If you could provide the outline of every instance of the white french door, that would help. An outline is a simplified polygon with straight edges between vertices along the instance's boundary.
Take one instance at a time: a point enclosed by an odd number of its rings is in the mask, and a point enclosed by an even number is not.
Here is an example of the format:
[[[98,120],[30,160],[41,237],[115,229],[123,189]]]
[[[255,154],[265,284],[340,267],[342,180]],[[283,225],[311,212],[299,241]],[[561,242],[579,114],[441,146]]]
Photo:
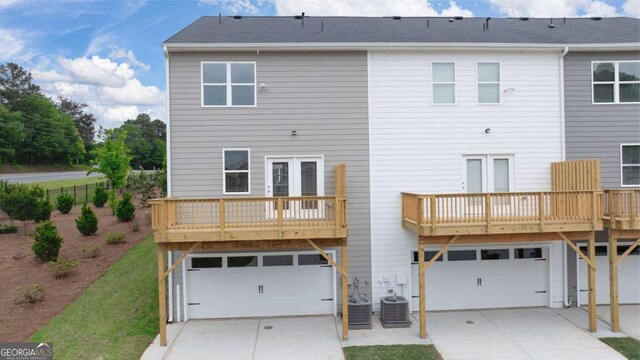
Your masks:
[[[513,156],[509,155],[474,155],[470,156],[464,156],[462,188],[467,193],[505,192],[513,191],[514,186],[513,182],[514,178],[513,173]]]
[[[324,171],[323,158],[320,156],[312,157],[267,157],[266,186],[266,196],[271,197],[324,196]],[[285,217],[292,218],[315,218],[324,216],[324,205],[320,204],[316,201],[285,201],[283,205],[283,212]],[[276,209],[268,209],[271,218],[277,216]]]

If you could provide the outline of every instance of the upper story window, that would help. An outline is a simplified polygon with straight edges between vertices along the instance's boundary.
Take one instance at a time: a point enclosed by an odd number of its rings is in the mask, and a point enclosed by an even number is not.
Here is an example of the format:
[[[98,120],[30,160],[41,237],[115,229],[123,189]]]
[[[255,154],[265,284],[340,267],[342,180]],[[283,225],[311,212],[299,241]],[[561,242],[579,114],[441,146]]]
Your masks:
[[[225,149],[223,152],[223,194],[250,194],[250,149]]]
[[[455,104],[455,63],[432,63],[432,100],[433,104]]]
[[[592,83],[593,103],[640,103],[640,61],[613,61],[609,62],[592,62]]]
[[[255,63],[251,62],[202,62],[201,67],[202,95],[202,107],[251,107],[256,105]]]
[[[500,104],[500,63],[486,62],[488,63],[477,63],[477,101],[481,104]]]
[[[629,144],[625,145],[621,145],[621,186],[640,186],[640,144]]]

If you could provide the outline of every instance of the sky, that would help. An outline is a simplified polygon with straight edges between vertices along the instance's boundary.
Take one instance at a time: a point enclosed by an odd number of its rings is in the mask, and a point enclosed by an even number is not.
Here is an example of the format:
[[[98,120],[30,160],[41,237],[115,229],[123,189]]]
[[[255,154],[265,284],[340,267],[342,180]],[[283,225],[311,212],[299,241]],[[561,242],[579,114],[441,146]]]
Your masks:
[[[357,0],[219,0],[181,1],[141,0],[137,1],[23,0],[0,0],[0,63],[15,62],[32,72],[35,81],[46,95],[54,98],[60,95],[88,105],[88,111],[96,115],[100,125],[108,128],[115,127],[142,112],[165,121],[165,63],[161,43],[202,15],[279,15],[290,16],[304,11],[306,15],[415,16],[544,17],[625,16],[640,17],[640,0]]]

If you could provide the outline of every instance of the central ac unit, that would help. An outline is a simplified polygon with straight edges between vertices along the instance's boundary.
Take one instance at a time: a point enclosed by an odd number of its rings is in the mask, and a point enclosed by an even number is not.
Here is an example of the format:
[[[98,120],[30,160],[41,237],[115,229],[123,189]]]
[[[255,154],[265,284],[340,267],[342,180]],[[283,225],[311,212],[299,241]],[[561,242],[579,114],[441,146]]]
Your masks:
[[[383,327],[410,327],[410,322],[408,316],[408,302],[406,298],[401,296],[389,296],[381,298],[381,315],[380,319]]]

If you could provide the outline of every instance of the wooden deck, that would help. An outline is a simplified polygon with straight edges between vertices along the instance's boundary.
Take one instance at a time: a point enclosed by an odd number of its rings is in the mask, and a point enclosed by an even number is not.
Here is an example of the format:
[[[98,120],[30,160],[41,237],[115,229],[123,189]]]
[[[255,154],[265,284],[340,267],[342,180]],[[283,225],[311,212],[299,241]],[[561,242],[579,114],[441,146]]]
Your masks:
[[[423,237],[466,235],[486,235],[585,232],[603,230],[602,213],[602,191],[555,191],[553,192],[524,192],[468,194],[434,194],[430,195],[407,193],[402,193],[402,226]]]
[[[277,240],[334,239],[347,239],[346,196],[315,196],[313,197],[275,197],[253,198],[174,198],[156,199],[150,202],[151,208],[152,227],[157,243],[202,242],[225,242]]]
[[[605,227],[617,230],[640,230],[640,189],[632,190],[604,190],[604,209],[603,218]]]

